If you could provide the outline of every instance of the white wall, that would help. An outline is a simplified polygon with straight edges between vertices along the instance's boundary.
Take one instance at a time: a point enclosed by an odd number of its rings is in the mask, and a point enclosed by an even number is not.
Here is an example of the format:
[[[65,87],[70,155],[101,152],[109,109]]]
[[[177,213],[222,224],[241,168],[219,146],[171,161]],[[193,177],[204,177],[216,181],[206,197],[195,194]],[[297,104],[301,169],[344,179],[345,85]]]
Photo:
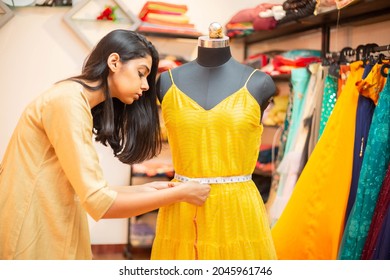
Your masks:
[[[12,8],[15,16],[0,29],[0,161],[3,156],[11,134],[23,109],[30,101],[56,81],[79,73],[89,49],[63,21],[63,17],[70,7],[25,7],[23,8]],[[200,31],[207,34],[209,23],[216,21],[224,25],[239,10],[253,7],[262,2],[272,2],[270,1],[248,0],[235,1],[215,0],[211,1],[207,0],[166,0],[166,2],[186,4],[189,8],[188,15]],[[356,47],[358,43],[369,43],[388,44],[389,24],[379,24],[372,27],[361,27],[358,31],[344,30],[339,32],[339,49],[347,44]],[[91,236],[93,244],[119,244],[126,243],[127,225],[126,219],[95,222],[91,221]],[[130,168],[120,163],[112,157],[111,152],[97,144],[98,151],[106,178],[112,184],[119,185],[128,184]],[[278,39],[269,43],[265,42],[251,48],[251,52],[274,48],[281,49],[302,48],[306,46],[320,47],[320,33],[316,33],[287,40]],[[161,54],[174,50],[176,55],[182,55],[188,58],[193,58],[196,54],[196,41],[151,38]],[[139,12],[146,0],[137,1],[123,0],[135,14]],[[233,54],[237,59],[242,60],[243,49],[238,40],[233,40],[232,46]],[[276,0],[275,3],[284,2]]]

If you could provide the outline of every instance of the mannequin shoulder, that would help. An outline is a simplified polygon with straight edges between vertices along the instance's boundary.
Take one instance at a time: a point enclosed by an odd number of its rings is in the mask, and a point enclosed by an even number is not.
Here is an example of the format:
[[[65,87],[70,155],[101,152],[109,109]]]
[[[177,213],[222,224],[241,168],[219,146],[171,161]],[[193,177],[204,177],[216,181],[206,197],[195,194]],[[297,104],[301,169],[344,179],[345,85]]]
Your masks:
[[[271,76],[259,70],[256,70],[248,81],[247,86],[249,91],[258,91],[263,93],[261,94],[269,95],[270,97],[275,94],[276,90],[276,86]]]

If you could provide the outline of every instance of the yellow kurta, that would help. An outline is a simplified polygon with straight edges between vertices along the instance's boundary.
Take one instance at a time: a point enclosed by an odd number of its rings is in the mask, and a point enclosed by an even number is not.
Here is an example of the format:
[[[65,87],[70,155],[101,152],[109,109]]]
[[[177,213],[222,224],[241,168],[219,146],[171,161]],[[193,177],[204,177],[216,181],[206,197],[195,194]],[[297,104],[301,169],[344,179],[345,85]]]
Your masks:
[[[186,203],[177,203],[159,209],[156,234],[152,250],[152,259],[177,259],[181,260],[196,259],[208,260],[215,259],[275,259],[276,255],[264,204],[255,183],[251,180],[246,182],[211,184],[211,194],[203,206],[199,207]],[[245,86],[231,95],[209,110],[204,109],[173,84],[162,100],[162,110],[172,154],[175,173],[192,178],[202,178],[236,176],[252,174],[258,157],[259,147],[263,128],[260,122],[261,114],[259,105]]]
[[[54,86],[28,105],[22,115],[12,136],[4,156],[0,169],[0,259],[92,259],[87,217],[85,210],[97,221],[109,209],[117,193],[109,190],[98,161],[98,157],[92,142],[92,115],[87,99],[84,95],[80,84],[73,82],[62,82]]]
[[[298,180],[291,197],[281,216],[272,229],[272,234],[279,259],[336,259],[344,227],[345,210],[347,205],[352,175],[353,152],[355,131],[356,113],[358,98],[358,93],[355,83],[362,78],[363,72],[362,62],[358,61],[350,65],[351,73],[330,117],[323,133]]]

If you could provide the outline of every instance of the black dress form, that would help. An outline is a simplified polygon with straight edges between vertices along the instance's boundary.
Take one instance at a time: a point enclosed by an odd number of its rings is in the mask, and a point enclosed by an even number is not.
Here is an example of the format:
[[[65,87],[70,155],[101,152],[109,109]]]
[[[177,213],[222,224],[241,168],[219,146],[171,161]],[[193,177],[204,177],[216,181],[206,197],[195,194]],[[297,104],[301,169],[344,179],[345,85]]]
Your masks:
[[[206,110],[213,108],[223,100],[243,87],[254,69],[235,60],[231,55],[230,47],[206,47],[198,46],[198,54],[196,59],[192,61],[171,70],[174,82],[180,90]],[[268,105],[270,98],[276,93],[276,87],[271,77],[267,74],[260,71],[256,71],[249,80],[247,84],[247,88],[260,105],[262,114]],[[159,98],[161,102],[172,83],[168,71],[161,74],[159,84]]]

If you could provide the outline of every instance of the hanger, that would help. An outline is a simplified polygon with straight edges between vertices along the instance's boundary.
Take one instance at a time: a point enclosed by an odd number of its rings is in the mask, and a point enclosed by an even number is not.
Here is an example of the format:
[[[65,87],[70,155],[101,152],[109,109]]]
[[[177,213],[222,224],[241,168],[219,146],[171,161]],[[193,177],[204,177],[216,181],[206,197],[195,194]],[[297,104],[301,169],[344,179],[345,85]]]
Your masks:
[[[356,61],[358,61],[362,60],[365,54],[365,45],[359,45],[356,49],[355,53],[356,55]]]
[[[363,65],[366,65],[368,61],[370,64],[371,65],[375,64],[375,62],[372,55],[370,55],[373,51],[374,53],[374,48],[379,46],[375,43],[369,43],[371,44],[366,44],[364,47],[364,54],[363,61]]]
[[[354,50],[350,47],[346,47],[342,49],[340,53],[340,58],[339,60],[340,64],[346,64],[352,61],[350,59],[354,53]]]
[[[385,70],[387,69],[390,69],[390,64],[383,64],[381,68],[380,72],[382,76],[387,78],[389,74],[389,70],[388,70],[386,74]]]

